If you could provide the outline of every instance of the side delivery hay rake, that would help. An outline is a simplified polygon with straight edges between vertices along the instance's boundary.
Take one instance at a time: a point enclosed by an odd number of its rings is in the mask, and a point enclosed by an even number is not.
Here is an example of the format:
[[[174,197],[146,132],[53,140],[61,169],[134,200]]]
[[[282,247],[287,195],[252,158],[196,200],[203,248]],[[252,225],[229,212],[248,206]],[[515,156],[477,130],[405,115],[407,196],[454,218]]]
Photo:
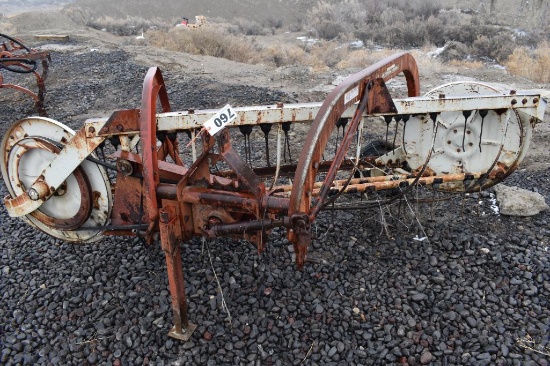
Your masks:
[[[141,108],[115,111],[109,118],[89,119],[77,133],[55,120],[40,117],[26,118],[15,123],[4,136],[0,152],[2,172],[9,194],[4,200],[8,213],[57,238],[72,242],[93,242],[105,235],[143,236],[148,244],[159,239],[166,259],[175,325],[169,335],[182,340],[188,339],[195,327],[188,321],[180,244],[196,236],[242,238],[254,243],[261,253],[272,228],[284,227],[295,252],[297,267],[303,267],[312,238],[312,224],[324,208],[337,204],[347,205],[359,196],[365,204],[374,194],[389,202],[414,187],[425,186],[438,191],[463,192],[479,191],[501,181],[515,170],[526,154],[535,124],[542,121],[546,105],[538,93],[506,90],[475,82],[452,83],[441,86],[421,96],[417,66],[411,54],[401,53],[387,58],[348,78],[332,91],[323,103],[289,104],[235,108],[228,106],[219,111],[203,110],[171,111],[160,69],[151,68],[144,79]],[[385,82],[404,73],[408,97],[402,99],[392,98]],[[252,153],[250,137],[263,133],[266,153]],[[381,131],[380,138],[366,144],[375,131]],[[107,160],[103,148],[112,150]],[[244,135],[244,143],[233,143]]]

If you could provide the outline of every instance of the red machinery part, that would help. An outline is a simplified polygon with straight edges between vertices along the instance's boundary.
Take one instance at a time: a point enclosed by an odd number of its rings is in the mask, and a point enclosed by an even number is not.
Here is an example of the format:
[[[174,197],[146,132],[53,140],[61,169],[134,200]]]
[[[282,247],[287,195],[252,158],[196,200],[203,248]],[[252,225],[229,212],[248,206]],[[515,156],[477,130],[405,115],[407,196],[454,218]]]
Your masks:
[[[26,46],[18,39],[0,33],[0,71],[4,70],[11,72],[24,74],[28,73],[32,73],[36,79],[38,90],[36,93],[26,88],[16,84],[8,83],[4,83],[4,76],[0,73],[0,88],[10,88],[30,95],[35,101],[35,105],[39,115],[43,116],[47,115],[44,103],[45,94],[46,90],[45,81],[47,77],[49,63],[51,59],[49,52],[43,52],[37,51]],[[39,68],[38,62],[42,68],[40,73],[37,71]]]
[[[308,246],[311,239],[303,236],[307,233],[303,227],[314,221],[324,201],[337,172],[354,137],[359,123],[364,113],[390,113],[396,111],[391,97],[385,86],[384,82],[403,72],[407,80],[408,96],[414,97],[419,95],[420,89],[417,65],[413,57],[407,53],[399,53],[383,60],[347,78],[330,93],[323,103],[306,138],[305,146],[299,158],[290,199],[289,216],[302,215],[302,219],[298,221],[302,227],[299,234],[292,230],[289,231],[289,240],[293,243],[298,267],[303,266]],[[343,112],[358,102],[357,110],[341,143],[315,203],[311,205],[313,185],[329,138]]]

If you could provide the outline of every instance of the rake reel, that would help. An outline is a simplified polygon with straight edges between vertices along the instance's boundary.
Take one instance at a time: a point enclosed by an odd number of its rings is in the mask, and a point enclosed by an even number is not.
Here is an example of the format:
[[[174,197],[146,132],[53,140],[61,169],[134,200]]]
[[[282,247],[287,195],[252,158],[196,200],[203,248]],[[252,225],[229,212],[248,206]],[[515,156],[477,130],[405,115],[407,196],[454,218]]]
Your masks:
[[[311,226],[321,211],[346,196],[371,195],[398,188],[403,192],[418,186],[427,186],[439,191],[456,192],[478,191],[500,182],[515,170],[526,154],[534,125],[542,121],[546,105],[538,93],[505,90],[479,83],[470,82],[446,84],[421,96],[417,66],[411,54],[401,53],[387,58],[348,78],[332,91],[323,103],[289,104],[235,108],[228,106],[219,111],[195,110],[172,112],[160,70],[152,67],[144,79],[141,108],[116,111],[109,118],[89,119],[77,133],[51,119],[36,117],[19,120],[5,134],[0,155],[2,174],[10,195],[4,201],[8,213],[55,237],[72,242],[92,242],[106,235],[143,236],[149,244],[159,238],[166,258],[175,324],[169,335],[185,341],[196,327],[188,321],[180,244],[195,236],[243,238],[256,244],[258,252],[262,252],[271,230],[278,227],[285,228],[296,255],[297,267],[303,267],[312,238]],[[392,98],[385,82],[404,73],[408,98]],[[107,161],[99,160],[107,140],[112,153]],[[112,184],[106,171],[112,169],[117,181]],[[233,143],[244,137],[245,144]],[[260,145],[264,151],[254,151]]]
[[[20,91],[29,95],[34,99],[37,110],[40,116],[47,116],[44,104],[44,98],[46,89],[45,82],[47,75],[49,62],[51,62],[51,58],[49,52],[40,52],[26,46],[18,39],[0,33],[0,88],[9,88]],[[12,73],[21,74],[32,74],[35,76],[38,89],[37,93],[17,84],[5,83],[4,78],[1,72],[5,70]]]

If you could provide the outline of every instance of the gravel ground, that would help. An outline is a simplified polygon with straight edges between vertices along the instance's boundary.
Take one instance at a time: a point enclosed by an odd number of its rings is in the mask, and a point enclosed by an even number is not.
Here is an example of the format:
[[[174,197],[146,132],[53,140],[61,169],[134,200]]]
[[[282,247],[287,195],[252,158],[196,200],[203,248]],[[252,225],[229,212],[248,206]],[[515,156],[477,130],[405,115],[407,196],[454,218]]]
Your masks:
[[[172,322],[164,256],[158,246],[147,247],[137,238],[109,237],[91,245],[71,245],[42,234],[8,215],[0,204],[0,363],[7,365],[24,364],[101,364],[116,365],[143,364],[274,365],[305,364],[422,365],[548,365],[549,355],[523,348],[517,341],[531,336],[538,346],[550,347],[550,229],[550,212],[530,218],[503,217],[491,211],[492,197],[489,192],[476,195],[453,197],[450,201],[419,205],[410,202],[382,211],[323,213],[314,227],[318,237],[313,244],[311,259],[302,272],[295,270],[291,248],[281,232],[275,230],[265,253],[259,256],[251,244],[223,239],[204,243],[199,239],[182,245],[190,320],[198,326],[191,340],[183,344],[166,336]],[[47,98],[50,116],[77,129],[86,116],[96,116],[113,109],[138,107],[145,68],[135,65],[124,51],[105,52],[55,53]],[[222,85],[203,78],[183,77],[167,71],[165,75],[174,109],[217,107],[228,102],[237,105],[277,102],[287,97],[278,91],[238,85]],[[25,97],[0,95],[1,133],[15,120],[32,113],[32,104]],[[515,172],[506,183],[534,190],[549,198],[549,170]]]

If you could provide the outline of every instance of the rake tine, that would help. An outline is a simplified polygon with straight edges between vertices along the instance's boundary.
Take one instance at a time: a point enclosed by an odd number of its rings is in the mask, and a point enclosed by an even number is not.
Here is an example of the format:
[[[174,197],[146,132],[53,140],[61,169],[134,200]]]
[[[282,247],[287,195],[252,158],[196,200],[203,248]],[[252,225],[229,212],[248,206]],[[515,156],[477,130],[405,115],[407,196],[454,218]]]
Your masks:
[[[272,190],[278,178],[281,162],[281,134],[282,128],[281,124],[278,124],[277,135],[277,148],[276,165],[276,169],[274,178],[270,188],[268,189]]]
[[[284,152],[284,160],[286,163],[286,151],[288,147],[289,162],[292,163],[291,152],[290,147],[289,136],[288,132],[289,133],[291,126],[291,122],[283,122],[281,125],[283,131],[285,135]]]
[[[259,124],[261,129],[264,134],[265,144],[266,155],[267,167],[271,167],[270,163],[269,146],[269,140],[268,142],[269,137],[269,133],[272,125],[268,123]]]

